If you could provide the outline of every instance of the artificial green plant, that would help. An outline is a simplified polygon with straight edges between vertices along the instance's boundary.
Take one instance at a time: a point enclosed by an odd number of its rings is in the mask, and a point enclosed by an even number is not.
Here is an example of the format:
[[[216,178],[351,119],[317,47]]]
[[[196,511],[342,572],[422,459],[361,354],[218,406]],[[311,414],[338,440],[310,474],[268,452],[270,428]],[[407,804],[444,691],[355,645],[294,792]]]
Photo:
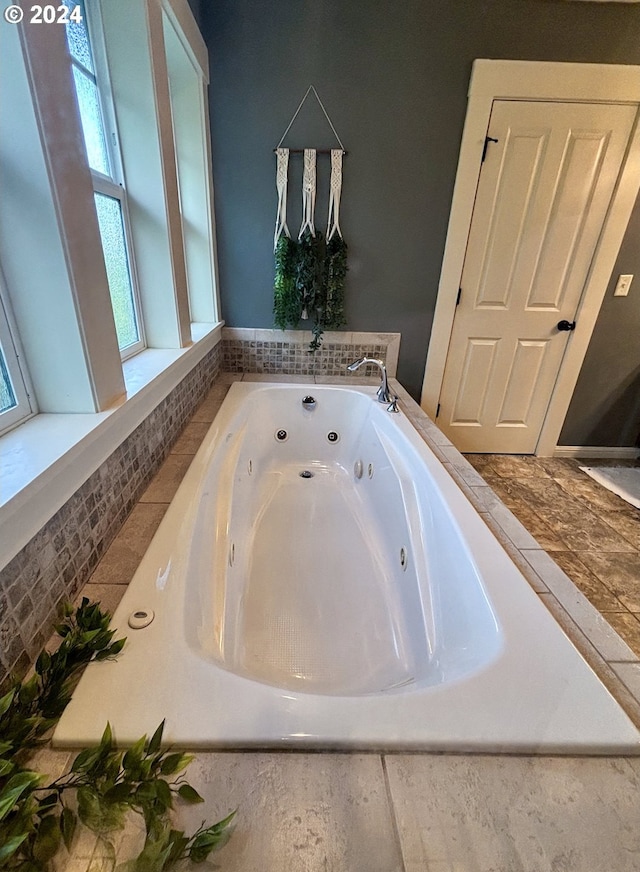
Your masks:
[[[312,353],[320,347],[324,330],[338,329],[346,324],[344,312],[344,291],[347,269],[347,245],[337,232],[327,243],[317,230],[314,237],[307,229],[298,241],[292,239],[284,233],[279,237],[275,251],[274,308],[275,325],[281,329],[298,326],[300,320],[310,319],[313,336],[310,346]]]
[[[111,833],[122,829],[130,812],[142,816],[146,828],[143,848],[137,857],[117,866],[118,872],[163,872],[180,860],[202,861],[227,838],[234,812],[212,825],[202,825],[192,836],[172,827],[171,814],[176,797],[190,804],[204,801],[182,774],[194,756],[161,749],[164,721],[149,740],[145,735],[126,751],[117,749],[108,723],[99,744],[77,754],[68,773],[48,783],[46,777],[28,767],[31,754],[43,743],[69,701],[81,671],[89,661],[115,658],[125,644],[125,639],[113,641],[114,631],[108,629],[110,615],[85,598],[77,609],[67,604],[56,630],[62,641],[54,653],[43,651],[36,662],[34,675],[26,681],[16,681],[0,699],[0,868],[20,872],[49,872],[59,851],[71,849],[77,826],[84,826],[97,835],[103,847],[102,854],[112,870],[117,868]]]

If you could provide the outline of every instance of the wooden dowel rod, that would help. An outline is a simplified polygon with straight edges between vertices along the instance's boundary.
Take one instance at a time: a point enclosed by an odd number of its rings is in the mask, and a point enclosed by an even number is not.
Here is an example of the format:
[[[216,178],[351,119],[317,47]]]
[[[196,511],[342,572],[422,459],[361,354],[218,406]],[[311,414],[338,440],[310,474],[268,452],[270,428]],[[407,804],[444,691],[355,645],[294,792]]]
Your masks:
[[[316,154],[330,154],[334,149],[316,149]],[[306,149],[293,149],[288,149],[290,154],[303,154]],[[345,150],[341,150],[343,155],[347,155],[349,153]],[[278,150],[277,149],[273,149],[274,153]]]

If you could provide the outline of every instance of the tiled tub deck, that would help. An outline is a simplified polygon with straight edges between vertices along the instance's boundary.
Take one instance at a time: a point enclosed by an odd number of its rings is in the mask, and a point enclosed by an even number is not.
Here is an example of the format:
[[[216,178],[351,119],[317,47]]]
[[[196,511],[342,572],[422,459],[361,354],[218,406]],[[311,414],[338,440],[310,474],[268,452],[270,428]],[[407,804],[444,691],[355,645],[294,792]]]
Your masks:
[[[188,776],[208,802],[189,811],[189,826],[195,828],[204,817],[213,821],[238,806],[236,830],[228,844],[214,858],[216,867],[231,872],[303,872],[320,869],[335,872],[537,872],[636,872],[640,867],[640,758],[501,757],[473,755],[219,752],[197,754]],[[476,507],[573,641],[636,723],[640,723],[640,657],[631,650],[549,556],[542,543],[536,541],[473,466],[460,455],[395,381],[402,407]],[[227,374],[209,391],[82,592],[112,610],[116,606],[227,391],[229,382],[244,376]],[[79,839],[72,858],[63,868],[76,872],[102,868],[100,852],[93,839]],[[68,753],[43,750],[40,766],[54,775],[68,765]],[[128,828],[118,842],[118,855],[123,861],[140,833]],[[247,375],[250,380],[315,382],[313,377]]]

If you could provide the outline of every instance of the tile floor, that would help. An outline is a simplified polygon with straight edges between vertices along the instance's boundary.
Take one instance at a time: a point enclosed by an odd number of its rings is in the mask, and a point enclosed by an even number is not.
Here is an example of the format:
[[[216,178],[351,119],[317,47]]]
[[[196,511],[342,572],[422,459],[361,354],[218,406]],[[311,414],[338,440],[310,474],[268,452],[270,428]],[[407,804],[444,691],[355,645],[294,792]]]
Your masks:
[[[476,755],[224,752],[198,754],[187,775],[207,803],[180,811],[182,822],[194,830],[205,817],[211,822],[238,808],[234,834],[206,868],[231,872],[638,872],[640,868],[640,758],[505,757]],[[621,626],[632,625],[640,613],[640,592],[629,579],[628,570],[640,556],[634,515],[596,492],[568,465],[476,457],[471,460],[524,523],[565,566],[578,567],[580,583]],[[228,387],[217,384],[197,411],[82,593],[112,609],[116,606]],[[71,857],[58,867],[69,872],[101,872],[106,868],[92,839],[80,838]],[[69,754],[44,749],[40,767],[58,773],[69,763]],[[140,832],[131,826],[118,840],[118,860],[127,860]],[[566,519],[578,516],[577,503],[587,519],[583,532],[572,531]],[[544,511],[544,500],[551,500],[553,512]],[[545,586],[541,596],[552,597]],[[612,565],[616,575],[606,575]]]
[[[531,456],[468,454],[467,459],[505,504],[636,654],[640,656],[640,511],[600,485],[579,469],[579,465],[639,465],[637,461],[613,461],[553,458],[539,458]]]

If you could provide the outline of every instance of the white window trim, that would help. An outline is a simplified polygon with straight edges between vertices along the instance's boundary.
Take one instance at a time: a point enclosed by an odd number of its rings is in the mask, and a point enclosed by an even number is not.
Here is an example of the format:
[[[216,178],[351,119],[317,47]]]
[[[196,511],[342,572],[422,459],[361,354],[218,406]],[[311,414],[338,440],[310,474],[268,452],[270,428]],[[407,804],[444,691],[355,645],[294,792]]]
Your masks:
[[[523,61],[498,61],[481,59],[474,61],[468,96],[469,100],[462,140],[422,390],[421,406],[433,419],[436,411],[442,384],[481,165],[481,159],[493,101],[498,99],[620,103],[640,104],[640,67],[632,66]],[[571,340],[549,406],[536,451],[538,456],[553,456],[597,318],[600,307],[640,185],[640,124],[636,122],[623,167],[596,250],[579,313],[581,329]]]
[[[127,390],[126,397],[114,408],[94,414],[39,414],[0,438],[0,569],[11,560],[126,438],[221,340],[223,322],[216,324],[192,324],[193,344],[182,349],[148,349],[123,364]]]
[[[0,413],[0,435],[6,433],[36,414],[37,410],[32,389],[24,362],[24,357],[19,342],[18,335],[12,315],[8,298],[6,293],[4,277],[0,269],[0,345],[16,402],[16,406]]]
[[[105,146],[112,176],[107,176],[89,167],[93,183],[94,192],[102,193],[115,199],[120,203],[128,268],[131,285],[134,311],[139,340],[119,350],[122,362],[142,351],[146,346],[144,319],[135,260],[127,195],[118,135],[117,125],[102,25],[100,5],[93,5],[91,13],[87,11],[85,3],[86,22],[90,43],[90,48],[95,68],[94,77],[97,89],[105,137]],[[71,64],[91,75],[83,64],[71,56]]]
[[[201,321],[216,320],[219,306],[215,251],[210,188],[210,174],[206,169],[211,165],[205,77],[196,54],[189,48],[176,17],[171,15],[163,7],[162,28],[169,85],[169,93],[181,220],[189,305],[192,320]]]
[[[84,199],[88,205],[92,183],[81,157],[80,130],[74,132],[71,144],[77,158],[70,171],[67,151],[56,163],[59,151],[42,136],[42,128],[56,131],[58,122],[69,131],[68,119],[74,114],[75,96],[66,77],[68,63],[61,51],[64,35],[56,31],[54,77],[45,78],[52,68],[47,32],[41,27],[22,44],[21,30],[5,28],[10,51],[7,55],[19,75],[21,90],[14,89],[17,104],[11,104],[14,119],[20,106],[31,121],[20,144],[26,161],[38,160],[39,194],[51,198],[47,220],[56,228],[45,254],[58,256],[56,282],[66,294],[66,309],[78,315],[69,338],[71,374],[83,373],[84,382],[76,380],[82,389],[85,383],[92,385],[93,393],[74,394],[69,404],[69,390],[60,393],[45,378],[51,369],[37,370],[38,389],[44,389],[46,413],[36,414],[0,438],[0,567],[4,566],[32,538],[87,478],[220,340],[222,324],[215,308],[213,318],[185,325],[186,340],[179,346],[171,342],[144,350],[122,364],[113,333],[106,342],[104,325],[112,313],[106,283],[93,267],[99,256],[89,257],[84,246],[76,264],[71,237],[58,232],[62,229],[86,228],[89,220],[86,210],[80,214],[84,220],[67,223],[67,210],[77,202],[77,186],[72,183],[76,165],[82,165]],[[202,73],[202,98],[206,118],[207,51],[185,0],[162,0],[165,8],[177,7],[176,19]],[[27,252],[26,218],[19,228],[18,245],[10,249],[17,278]],[[107,10],[117,12],[111,24],[121,29],[130,0],[108,0]],[[34,281],[46,274],[48,260],[33,258],[27,278]],[[20,309],[20,328],[42,309],[34,298],[30,307]],[[64,90],[66,115],[59,119],[59,101],[52,107],[46,100],[54,90],[56,98]],[[27,353],[37,355],[40,329],[28,336]],[[158,11],[157,0],[136,0],[137,10]],[[212,168],[210,158],[206,165],[213,228]],[[45,82],[43,108],[34,82]],[[91,289],[91,294],[73,296],[75,286]],[[108,373],[96,388],[94,370]],[[82,336],[84,357],[79,356],[77,335]],[[210,156],[208,122],[204,147]],[[156,284],[149,284],[148,293],[157,295]],[[97,224],[95,237],[91,248],[98,251]],[[153,75],[162,77],[162,69],[153,68]],[[215,252],[215,235],[212,229],[211,244]],[[69,271],[69,287],[63,285]]]

